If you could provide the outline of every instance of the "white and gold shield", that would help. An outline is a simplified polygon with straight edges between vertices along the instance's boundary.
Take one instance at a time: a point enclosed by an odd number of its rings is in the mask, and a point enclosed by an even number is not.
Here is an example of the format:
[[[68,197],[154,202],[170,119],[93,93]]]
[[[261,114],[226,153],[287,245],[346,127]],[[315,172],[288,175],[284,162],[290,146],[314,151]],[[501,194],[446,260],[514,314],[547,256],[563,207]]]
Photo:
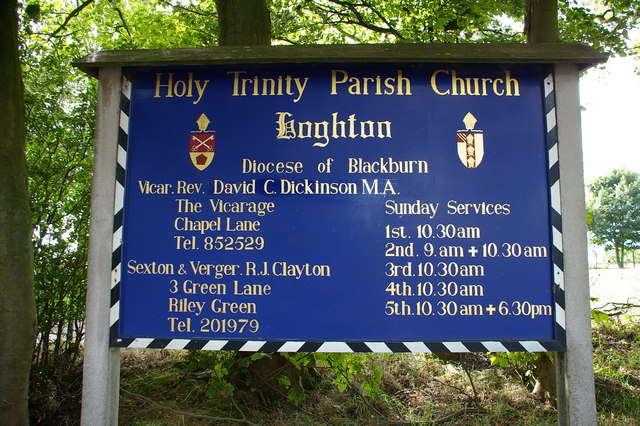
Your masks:
[[[481,163],[484,156],[484,136],[482,130],[474,130],[477,120],[469,111],[463,119],[466,129],[457,131],[457,147],[458,155],[461,161],[467,168],[472,169],[476,168]]]

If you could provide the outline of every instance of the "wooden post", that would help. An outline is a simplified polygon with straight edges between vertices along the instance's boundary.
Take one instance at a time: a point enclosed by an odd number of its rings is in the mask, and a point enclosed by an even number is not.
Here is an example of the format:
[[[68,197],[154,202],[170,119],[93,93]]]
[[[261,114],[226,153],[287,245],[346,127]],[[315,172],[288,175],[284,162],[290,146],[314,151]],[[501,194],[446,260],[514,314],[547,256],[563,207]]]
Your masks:
[[[120,350],[109,346],[111,259],[114,198],[115,198],[115,179],[121,84],[121,67],[105,67],[100,69],[99,76],[98,102],[91,206],[88,275],[86,309],[87,313],[83,371],[83,383],[81,424],[86,426],[113,425],[118,424]]]
[[[564,263],[566,342],[567,347],[565,353],[556,353],[556,375],[558,398],[558,424],[563,425],[588,426],[597,424],[595,401],[595,387],[593,367],[593,356],[587,256],[586,225],[579,94],[578,87],[578,67],[571,64],[556,64],[555,69],[555,84],[557,95],[556,99],[560,169]]]
[[[579,79],[577,66],[569,64],[555,64],[555,78],[559,147],[562,216],[563,220],[564,277],[565,291],[566,352],[555,352],[558,423],[563,426],[568,425],[584,426],[597,424],[595,401],[595,384],[593,366],[592,334],[590,320],[590,309],[584,190],[579,93],[578,86]],[[527,0],[527,12],[525,29],[528,43],[559,42],[557,0]]]

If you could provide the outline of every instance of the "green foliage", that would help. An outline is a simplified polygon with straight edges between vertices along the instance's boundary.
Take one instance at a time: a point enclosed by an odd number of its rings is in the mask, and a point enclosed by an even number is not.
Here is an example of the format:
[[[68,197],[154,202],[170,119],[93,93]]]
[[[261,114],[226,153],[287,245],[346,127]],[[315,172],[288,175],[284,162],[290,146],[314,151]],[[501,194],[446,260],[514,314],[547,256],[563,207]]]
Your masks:
[[[276,41],[293,44],[392,43],[421,42],[428,43],[491,42],[522,42],[526,39],[523,31],[526,4],[525,0],[510,1],[462,0],[444,2],[437,0],[398,0],[392,1],[376,0],[360,1],[338,0],[303,0],[299,1],[273,0],[272,5],[273,36]],[[572,0],[559,0],[558,5],[561,40],[587,43],[606,53],[624,54],[629,51],[628,31],[638,25],[640,1],[636,0],[598,0],[590,2],[579,2]]]
[[[380,388],[382,376],[382,371],[379,364],[369,355],[364,354],[342,353],[318,353],[313,355],[317,363],[325,366],[335,372],[335,376],[334,381],[339,391],[343,392],[349,389],[360,389],[366,396],[375,397],[379,397],[382,393]]]
[[[70,66],[74,60],[98,49],[110,49],[176,47],[211,44],[215,42],[216,27],[215,12],[203,6],[191,9],[173,7],[162,1],[155,1],[151,8],[148,2],[112,0],[96,0],[76,6],[69,2],[48,1],[32,2],[22,6],[20,27],[21,59],[24,77],[27,132],[27,155],[32,216],[34,253],[35,289],[38,319],[38,334],[34,359],[35,369],[47,370],[52,362],[64,358],[75,360],[80,355],[84,329],[86,273],[95,114],[96,82]]]
[[[73,60],[99,49],[157,48],[212,45],[216,40],[217,24],[212,1],[193,8],[175,7],[163,1],[148,2],[117,0],[96,0],[77,4],[66,1],[42,1],[23,4],[20,32],[21,56],[24,77],[27,131],[27,159],[30,178],[29,185],[32,212],[36,303],[38,316],[38,334],[34,359],[35,369],[48,369],[50,363],[63,357],[73,360],[79,356],[84,332],[86,269],[88,250],[89,210],[92,166],[96,89],[96,82],[70,66]]]
[[[199,351],[193,351],[189,353],[187,367],[192,370],[209,372],[210,376],[206,392],[207,397],[212,398],[216,398],[221,395],[229,397],[233,395],[235,391],[235,386],[229,382],[229,377],[230,371],[237,371],[240,367],[233,353],[225,352]]]
[[[602,310],[593,309],[591,311],[591,318],[595,324],[600,324],[606,322],[610,322],[611,320],[610,316],[604,312],[600,311]]]
[[[258,388],[251,373],[252,364],[257,361],[267,358],[272,358],[271,354],[263,353],[259,352],[250,354],[242,354],[231,352],[191,351],[188,357],[188,368],[198,371],[208,372],[210,376],[206,393],[208,397],[213,398],[221,396],[233,396],[239,387],[250,392],[257,392]],[[277,380],[283,384],[288,390],[291,386],[292,382],[287,376],[277,376]]]
[[[492,353],[490,357],[491,365],[511,369],[519,375],[524,385],[530,388],[534,386],[538,376],[536,370],[537,367],[536,362],[542,357],[547,357],[553,361],[553,353],[549,352],[538,353],[522,352],[508,352],[504,353]]]
[[[281,386],[288,400],[298,405],[305,399],[305,392],[310,386],[309,377],[316,368],[325,368],[332,372],[333,382],[340,393],[350,390],[368,397],[377,398],[382,396],[381,385],[383,375],[380,365],[369,355],[360,354],[322,353],[284,353],[279,354],[286,359],[289,365],[300,372],[300,374],[290,374],[284,370],[277,372],[276,381]],[[256,353],[246,356],[228,352],[194,351],[188,355],[188,368],[195,371],[207,371],[210,377],[206,393],[208,397],[213,398],[221,396],[233,396],[241,387],[244,391],[259,392],[259,383],[254,382],[256,378],[252,371],[253,363],[266,358],[270,358],[274,355],[263,353]]]
[[[559,28],[562,40],[581,42],[588,44],[605,53],[624,55],[630,51],[629,41],[629,30],[637,26],[640,15],[640,0],[595,0],[590,2],[571,0],[558,0],[559,16]]]
[[[638,316],[626,321],[610,321],[597,324],[594,330],[593,344],[594,348],[594,370],[596,377],[596,396],[598,412],[605,418],[607,424],[636,424],[640,416],[640,322]]]
[[[393,1],[371,0],[364,2],[340,0],[301,1],[273,0],[272,5],[273,38],[281,42],[296,44],[325,44],[362,43],[447,42],[451,43],[477,41],[523,41],[523,35],[503,24],[501,17],[508,15],[522,21],[524,14],[524,1],[492,1],[462,0],[447,2],[432,0],[399,0]]]
[[[281,43],[298,44],[435,42],[523,42],[525,1],[458,0],[447,2],[436,0],[369,0],[365,2],[349,0],[272,0],[270,4],[274,40]],[[217,44],[217,13],[214,0],[185,1],[169,0],[95,0],[82,9],[63,27],[64,20],[75,10],[72,6],[50,0],[29,4],[24,13],[26,18],[40,22],[39,32],[55,33],[57,38],[71,38],[85,45],[89,50],[210,46]],[[621,53],[628,51],[628,30],[637,24],[638,0],[599,0],[590,3],[588,7],[570,0],[561,0],[559,4],[561,36],[563,40],[585,42],[603,51]]]
[[[284,374],[277,376],[278,382],[286,389],[287,395],[287,399],[295,404],[299,404],[305,399],[305,395],[304,391],[307,386],[305,382],[308,377],[308,370],[315,368],[316,362],[315,354],[297,353],[291,354],[283,353],[281,355],[300,373],[293,376],[298,380],[294,382],[291,377]]]
[[[80,343],[84,334],[84,299],[86,275],[89,211],[95,108],[95,85],[79,75],[77,71],[61,65],[69,62],[80,53],[77,45],[68,45],[62,40],[45,41],[32,37],[26,43],[31,51],[23,50],[22,60],[24,77],[27,127],[27,155],[32,216],[34,255],[34,283],[38,316],[38,336],[34,357],[36,367],[45,368],[50,362],[63,356],[73,360],[80,355]]]
[[[466,364],[478,394],[474,394],[468,375],[462,371],[460,359],[445,361],[431,354],[389,354],[363,355],[374,360],[383,372],[381,398],[367,398],[367,403],[354,391],[339,392],[334,381],[335,371],[320,364],[316,366],[319,376],[316,386],[304,391],[305,399],[291,405],[285,400],[264,402],[258,393],[236,387],[233,395],[228,397],[221,391],[208,397],[211,364],[189,364],[197,352],[148,351],[124,351],[122,365],[120,418],[121,424],[203,425],[220,424],[242,423],[295,425],[390,424],[474,424],[557,425],[557,412],[554,407],[531,397],[530,387],[522,386],[523,377],[514,373],[514,365],[506,363],[506,367],[488,365],[485,354],[470,354]],[[639,417],[640,383],[640,326],[637,315],[633,321],[616,321],[610,324],[595,324],[593,337],[598,419],[598,425],[635,425]],[[58,408],[58,417],[48,418],[41,424],[72,424],[78,418],[79,394],[73,404],[69,403],[69,393],[79,392],[78,370],[70,369],[54,379],[67,382],[64,392],[40,395],[66,403]],[[479,396],[482,410],[470,413],[470,398],[473,394]],[[215,352],[201,352],[209,358]],[[226,377],[233,379],[231,371]]]
[[[93,24],[98,30],[96,41],[99,45],[98,49],[119,49],[199,47],[216,45],[218,28],[214,1],[184,2],[174,2],[158,0],[146,1],[122,0],[94,0],[82,17],[82,21]]]
[[[626,170],[614,170],[610,175],[601,177],[588,186],[591,197],[587,204],[587,211],[591,218],[588,228],[591,234],[591,241],[597,244],[603,244],[606,249],[615,251],[618,267],[624,267],[624,251],[640,245],[640,191],[640,174]]]

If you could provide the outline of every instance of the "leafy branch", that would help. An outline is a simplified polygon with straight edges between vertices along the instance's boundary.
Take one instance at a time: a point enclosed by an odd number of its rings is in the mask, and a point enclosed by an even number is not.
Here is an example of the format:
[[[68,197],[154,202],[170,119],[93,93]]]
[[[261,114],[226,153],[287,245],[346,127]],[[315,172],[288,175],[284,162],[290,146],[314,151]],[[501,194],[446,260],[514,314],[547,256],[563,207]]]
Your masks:
[[[346,8],[357,18],[354,20],[347,18],[345,23],[358,25],[375,32],[382,33],[391,34],[402,40],[405,38],[397,29],[396,30],[387,18],[376,8],[364,1],[360,3],[353,3],[341,0],[329,0],[333,3]],[[358,7],[364,7],[368,9],[378,17],[386,26],[384,27],[368,22],[364,15],[358,10]]]
[[[211,18],[215,18],[216,16],[214,15],[190,8],[180,5],[175,5],[171,2],[167,0],[158,0],[159,2],[160,3],[170,7],[174,10],[178,10],[186,12],[191,13],[204,17]]]
[[[455,390],[462,395],[466,396],[472,406],[468,407],[465,407],[455,412],[442,417],[434,421],[435,424],[440,424],[448,422],[456,418],[466,414],[477,413],[483,413],[487,411],[481,406],[481,401],[471,374],[469,369],[462,360],[462,354],[459,354],[460,364],[471,386],[473,394],[470,394],[463,389],[450,383],[443,382],[434,378],[435,381],[445,386],[447,386]]]
[[[64,21],[50,36],[52,38],[56,37],[66,26],[66,25],[84,9],[90,5],[95,0],[86,0],[78,6],[71,12],[67,16]]]

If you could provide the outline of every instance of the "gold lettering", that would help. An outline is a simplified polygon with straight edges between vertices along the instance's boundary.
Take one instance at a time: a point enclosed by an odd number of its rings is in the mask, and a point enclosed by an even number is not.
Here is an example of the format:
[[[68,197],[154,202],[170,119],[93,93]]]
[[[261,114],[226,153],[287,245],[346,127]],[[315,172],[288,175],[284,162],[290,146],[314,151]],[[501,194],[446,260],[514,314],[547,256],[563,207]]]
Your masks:
[[[343,120],[338,120],[338,114],[339,113],[336,112],[332,113],[332,137],[335,138],[344,138],[345,136],[345,128],[346,124]]]
[[[174,80],[174,73],[169,73],[165,84],[163,81],[163,73],[156,73],[156,81],[154,97],[185,97],[191,98],[194,97],[194,85],[199,97],[192,104],[196,104],[201,100],[209,80],[194,80],[192,72],[187,72],[187,80]],[[166,89],[166,94],[162,96],[160,91]]]
[[[173,73],[168,73],[168,80],[167,84],[161,84],[162,74],[163,73],[156,73],[156,89],[154,97],[160,97],[159,91],[160,92],[160,87],[166,87],[167,89],[167,93],[164,97],[171,97],[173,96],[172,92],[173,84]]]
[[[348,92],[351,94],[361,95],[360,86],[360,81],[357,77],[352,77],[348,79],[350,80],[348,81],[352,83],[349,87]]]
[[[410,79],[403,75],[403,70],[400,69],[396,71],[396,76],[384,78],[379,75],[372,77],[356,77],[350,76],[348,72],[344,70],[331,70],[331,86],[330,95],[338,95],[338,86],[347,83],[347,93],[354,95],[368,95],[372,94],[379,95],[412,95]]]
[[[511,72],[506,70],[503,78],[497,78],[477,77],[473,76],[467,77],[460,77],[455,69],[448,70],[442,69],[434,71],[431,75],[430,83],[433,91],[440,96],[448,95],[455,96],[488,96],[491,92],[497,96],[520,96],[520,88],[519,81],[511,76]],[[450,77],[450,79],[441,79],[440,73]]]
[[[393,87],[394,79],[391,77],[384,79],[385,90],[384,93],[385,95],[389,95],[393,94],[394,90],[394,85]]]
[[[492,79],[490,78],[482,78],[482,94],[483,96],[487,96],[488,95],[487,90],[487,83],[491,83]]]
[[[232,72],[227,72],[227,75],[232,74],[233,74],[233,85],[232,96],[240,96],[239,91],[239,75],[242,74],[246,74],[246,72],[244,71],[230,71]]]
[[[402,70],[397,70],[398,84],[398,95],[412,95],[410,81],[408,78],[404,77],[403,76]],[[403,90],[403,84],[406,86],[405,90]]]
[[[477,78],[466,78],[467,86],[467,91],[469,95],[476,95],[476,96],[480,95],[479,86],[479,78],[475,77]],[[471,82],[473,82],[474,91],[473,89],[472,91],[472,86]]]
[[[340,120],[337,112],[331,113],[331,125],[327,120],[319,121],[296,121],[291,113],[287,112],[277,112],[276,128],[277,134],[276,139],[292,139],[296,138],[303,139],[312,138],[318,140],[312,145],[319,147],[326,147],[330,141],[330,137],[335,139],[348,137],[353,139],[358,137],[365,138],[377,137],[378,138],[391,138],[391,129],[392,123],[389,121],[374,121],[370,120],[360,121],[355,114],[350,114],[346,121]],[[331,127],[331,134],[328,133]]]
[[[252,314],[256,314],[257,310],[256,303],[250,302],[244,302],[240,303],[234,302],[224,302],[219,299],[214,299],[211,303],[211,308],[212,312],[217,313],[235,313]]]
[[[354,124],[356,120],[355,115],[356,114],[352,114],[348,117],[349,127],[349,135],[347,135],[351,138],[354,138],[358,136],[359,135],[355,132],[355,128]]]
[[[438,89],[437,82],[437,78],[438,74],[443,73],[447,75],[449,75],[449,71],[447,70],[437,70],[432,74],[431,79],[431,86],[433,91],[439,95],[449,95],[450,93],[450,89],[445,89],[447,90],[443,92]]]
[[[266,95],[273,96],[276,94],[275,91],[275,87],[276,83],[274,79],[268,78],[263,78],[262,93],[262,95]]]
[[[520,96],[519,87],[519,83],[517,79],[512,79],[511,76],[510,71],[506,71],[505,73],[506,83],[507,88],[506,89],[506,95],[509,96]],[[514,91],[512,95],[511,86],[512,82]]]
[[[332,74],[331,83],[331,90],[330,94],[335,95],[337,94],[337,84],[340,84],[345,83],[348,79],[348,74],[346,71],[342,70],[331,70],[331,76]],[[337,77],[336,79],[338,73],[341,73],[343,77],[341,80],[337,80]]]
[[[464,96],[466,95],[465,88],[465,84],[464,79],[457,77],[457,75],[456,70],[452,70],[451,75],[452,83],[452,95],[460,95]],[[460,86],[460,92],[458,92],[458,83]]]
[[[278,133],[277,135],[277,139],[288,139],[295,138],[296,136],[293,120],[286,120],[287,118],[292,116],[292,114],[288,112],[276,112],[278,118],[276,122],[278,126],[277,129]]]
[[[193,73],[189,71],[188,75],[187,94],[186,96],[188,97],[192,97],[193,96],[192,92],[193,78]]]
[[[505,81],[499,78],[493,81],[493,91],[496,95],[501,96],[504,94],[504,90],[498,90],[498,84],[503,84],[504,82]]]
[[[226,73],[233,76],[232,91],[232,96],[280,96],[284,95],[295,96],[292,102],[297,103],[301,98],[309,80],[308,76],[304,78],[294,77],[290,75],[282,76],[278,76],[277,79],[261,77],[257,75],[247,78],[241,78],[241,75],[246,74],[246,71],[231,71]]]

